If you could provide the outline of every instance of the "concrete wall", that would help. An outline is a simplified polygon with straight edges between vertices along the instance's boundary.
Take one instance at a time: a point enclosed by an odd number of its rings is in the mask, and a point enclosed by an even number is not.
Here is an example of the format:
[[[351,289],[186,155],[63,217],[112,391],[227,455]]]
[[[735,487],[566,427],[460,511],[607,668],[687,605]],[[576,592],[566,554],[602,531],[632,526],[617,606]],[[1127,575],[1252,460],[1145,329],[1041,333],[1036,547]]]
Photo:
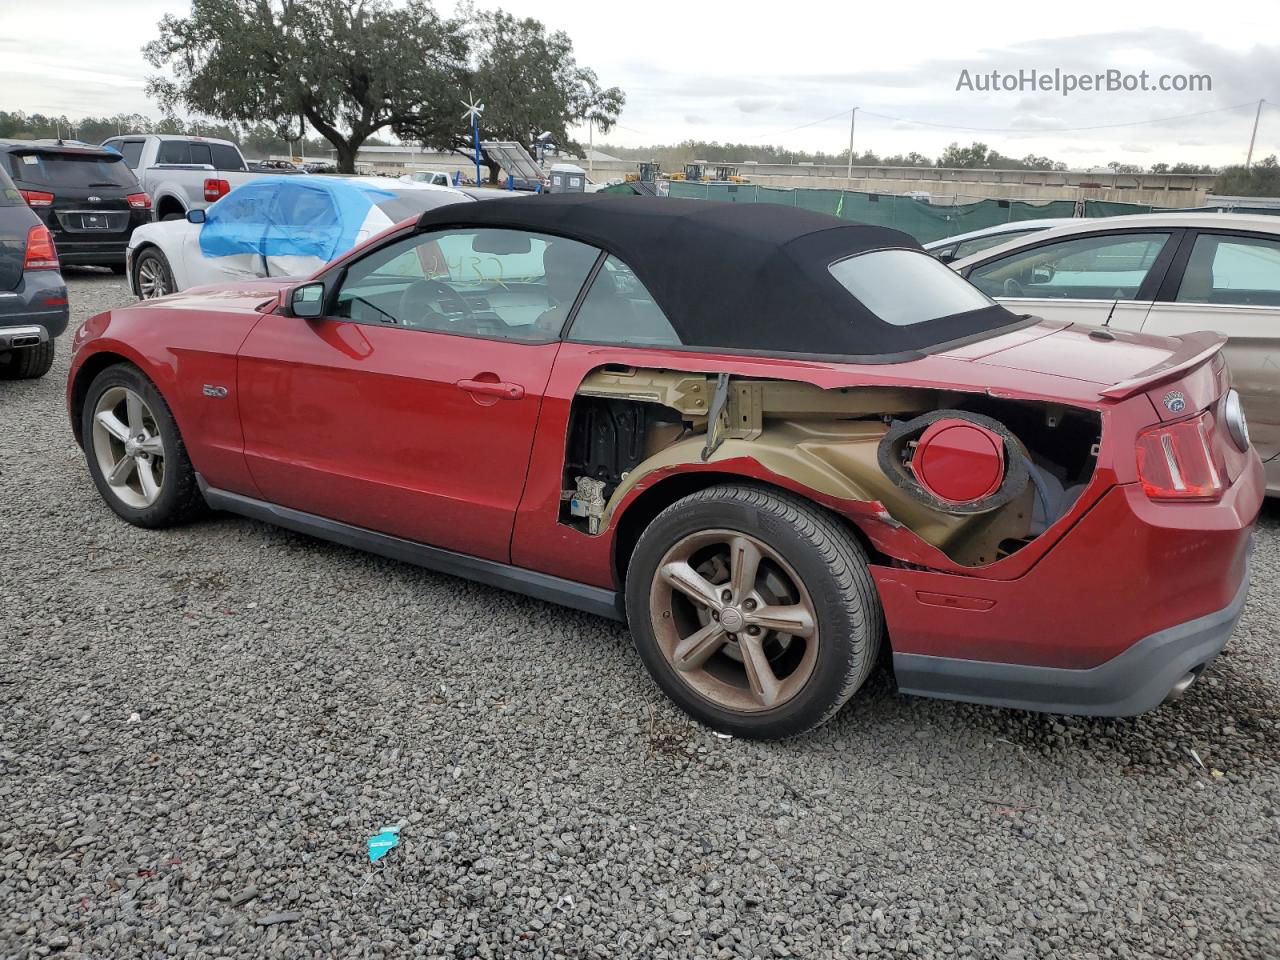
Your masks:
[[[925,191],[941,202],[965,202],[987,198],[1034,200],[1074,200],[1092,199],[1176,207],[1201,206],[1215,179],[1215,175],[1099,174],[1076,172],[995,170],[951,168],[853,166],[853,179],[846,179],[847,166],[762,164],[738,164],[738,173],[754,184],[773,187],[844,189],[856,191],[895,194]],[[594,163],[593,179],[599,182],[637,172],[637,163],[629,161]]]
[[[927,191],[936,203],[963,203],[988,198],[1028,200],[1103,200],[1171,207],[1190,207],[1202,205],[1215,180],[1215,175],[1163,174],[1101,174],[1072,171],[1035,171],[854,165],[850,180],[847,166],[802,164],[738,164],[739,173],[752,183],[770,187],[844,189],[855,191],[892,194]],[[414,170],[427,170],[472,175],[473,164],[461,155],[374,148],[358,152],[358,164],[363,171],[398,174]],[[594,182],[601,183],[638,172],[637,161],[617,160],[592,162],[579,161]]]

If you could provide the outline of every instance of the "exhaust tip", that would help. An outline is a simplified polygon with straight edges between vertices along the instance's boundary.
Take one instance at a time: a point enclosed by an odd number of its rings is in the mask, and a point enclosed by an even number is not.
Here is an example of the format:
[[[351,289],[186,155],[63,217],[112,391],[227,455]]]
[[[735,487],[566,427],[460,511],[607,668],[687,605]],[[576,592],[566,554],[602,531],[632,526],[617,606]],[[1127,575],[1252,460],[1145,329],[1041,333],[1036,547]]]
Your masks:
[[[1189,687],[1192,685],[1199,675],[1199,671],[1193,671],[1188,673],[1173,685],[1166,697],[1164,702],[1171,702],[1181,699]]]
[[[20,336],[11,338],[10,343],[12,347],[19,347],[34,346],[40,344],[40,338],[37,336]]]

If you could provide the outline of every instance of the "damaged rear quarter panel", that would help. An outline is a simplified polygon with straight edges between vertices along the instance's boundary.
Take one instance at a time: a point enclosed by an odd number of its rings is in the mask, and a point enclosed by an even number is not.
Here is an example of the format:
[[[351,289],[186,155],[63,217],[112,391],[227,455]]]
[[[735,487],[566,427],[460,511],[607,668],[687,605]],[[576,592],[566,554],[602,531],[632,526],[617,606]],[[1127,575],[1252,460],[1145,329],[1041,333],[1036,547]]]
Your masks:
[[[809,384],[827,390],[849,387],[908,388],[1016,397],[1098,411],[1104,434],[1121,421],[1121,435],[1150,421],[1150,410],[1101,400],[1094,385],[1082,381],[979,365],[964,357],[937,355],[899,364],[858,365],[759,357],[740,357],[567,343],[560,349],[545,396],[526,489],[513,533],[512,560],[517,565],[604,587],[617,587],[613,559],[617,522],[641,494],[676,476],[709,471],[769,483],[811,498],[850,519],[879,551],[895,561],[951,573],[975,575],[975,568],[954,561],[889,512],[874,487],[860,486],[840,471],[796,474],[777,457],[780,448],[761,454],[748,440],[726,439],[708,462],[700,460],[705,435],[684,438],[681,451],[666,450],[667,458],[650,458],[610,501],[608,525],[596,537],[560,521],[566,440],[574,398],[591,372],[609,366],[753,378]],[[1132,456],[1115,463],[1105,443],[1086,490],[1051,529],[1014,554],[980,567],[982,577],[1011,580],[1023,574],[1112,485],[1134,479]]]

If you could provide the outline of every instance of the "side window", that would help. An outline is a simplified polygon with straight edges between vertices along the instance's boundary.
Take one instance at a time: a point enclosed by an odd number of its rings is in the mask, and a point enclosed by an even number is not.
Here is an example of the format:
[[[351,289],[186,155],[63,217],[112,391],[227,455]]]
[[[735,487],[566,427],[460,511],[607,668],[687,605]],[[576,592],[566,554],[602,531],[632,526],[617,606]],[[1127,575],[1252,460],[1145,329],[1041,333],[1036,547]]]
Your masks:
[[[162,141],[159,146],[157,156],[157,164],[186,164],[191,163],[189,145],[188,141]]]
[[[335,298],[334,315],[358,322],[396,325],[410,329],[535,342],[557,339],[569,312],[599,254],[595,248],[569,239],[515,230],[468,228],[412,235],[369,254],[349,267]]]
[[[1010,231],[971,239],[959,243],[955,249],[954,258],[961,259],[990,248],[1004,244],[1034,231],[1029,229],[1024,231]]]
[[[136,170],[139,166],[144,145],[144,141],[140,140],[127,140],[119,147],[126,165],[132,170]]]
[[[611,255],[598,273],[580,307],[569,334],[570,340],[625,345],[651,345],[680,346],[682,341],[664,313],[629,267]]]
[[[190,158],[189,162],[193,164],[213,165],[212,155],[209,144],[193,142],[189,144]]]
[[[990,296],[1075,299],[1135,299],[1149,271],[1170,237],[1168,233],[1094,235],[1063,240],[1021,251],[975,267],[967,279]]]
[[[244,171],[246,168],[242,158],[237,149],[229,145],[223,144],[208,144],[211,153],[212,161],[215,168],[220,171]]]
[[[1197,237],[1183,275],[1176,298],[1177,302],[1273,306],[1280,306],[1280,241],[1268,239],[1206,234]]]

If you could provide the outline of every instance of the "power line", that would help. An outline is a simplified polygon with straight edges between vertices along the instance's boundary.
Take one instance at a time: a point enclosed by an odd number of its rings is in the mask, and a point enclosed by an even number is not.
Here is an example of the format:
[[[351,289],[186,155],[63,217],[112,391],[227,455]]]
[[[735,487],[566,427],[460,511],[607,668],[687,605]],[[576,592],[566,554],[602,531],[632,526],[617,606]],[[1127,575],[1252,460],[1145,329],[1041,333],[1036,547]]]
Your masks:
[[[815,120],[781,131],[777,133],[768,135],[770,137],[780,137],[793,132],[820,124],[841,117],[851,112],[851,108],[846,108],[830,116]]]

